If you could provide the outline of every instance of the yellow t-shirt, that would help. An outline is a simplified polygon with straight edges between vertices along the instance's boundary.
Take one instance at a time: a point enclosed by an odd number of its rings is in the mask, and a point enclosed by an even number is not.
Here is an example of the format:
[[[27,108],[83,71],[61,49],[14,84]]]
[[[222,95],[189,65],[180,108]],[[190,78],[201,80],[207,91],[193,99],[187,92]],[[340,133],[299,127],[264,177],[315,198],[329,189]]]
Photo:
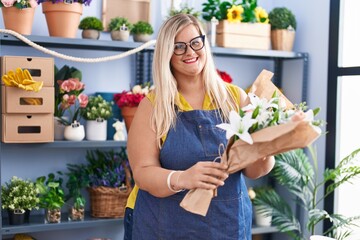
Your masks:
[[[137,185],[135,185],[133,189],[128,198],[126,207],[134,209],[137,195],[139,189]],[[179,94],[179,101],[178,106],[181,111],[188,111],[193,110],[191,106],[189,104],[181,94]],[[230,84],[226,83],[227,87],[238,102],[240,102],[240,93],[237,86]],[[211,103],[210,98],[207,94],[204,99],[203,108],[205,110],[212,110],[215,108],[214,107]],[[147,95],[147,97],[151,103],[153,103],[155,98],[155,96],[152,92]],[[166,136],[164,136],[163,140],[165,140]]]

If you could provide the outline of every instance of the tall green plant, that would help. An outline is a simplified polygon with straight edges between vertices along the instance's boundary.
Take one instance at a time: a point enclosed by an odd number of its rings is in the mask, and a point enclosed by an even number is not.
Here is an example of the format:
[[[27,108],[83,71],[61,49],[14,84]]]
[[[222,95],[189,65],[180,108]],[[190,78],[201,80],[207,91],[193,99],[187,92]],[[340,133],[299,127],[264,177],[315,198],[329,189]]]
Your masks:
[[[299,240],[305,240],[307,234],[314,235],[316,225],[324,221],[332,221],[332,226],[324,231],[323,235],[331,237],[336,237],[336,239],[344,239],[352,233],[350,227],[355,226],[354,220],[359,219],[360,216],[348,217],[339,214],[329,213],[325,210],[319,208],[319,204],[331,194],[338,187],[344,183],[349,182],[360,174],[359,156],[360,148],[354,151],[346,157],[333,169],[326,169],[322,179],[318,179],[318,168],[316,150],[312,147],[308,147],[313,162],[313,166],[305,153],[304,149],[299,149],[280,154],[276,156],[276,163],[272,173],[276,181],[281,185],[286,188],[295,200],[296,205],[300,207],[308,214],[307,218],[306,229],[309,232],[303,232],[301,222],[296,217],[288,203],[283,199],[273,190],[258,192],[253,204],[259,206],[262,212],[273,217],[272,222],[281,232],[285,232],[294,239]],[[324,194],[318,192],[326,185]]]

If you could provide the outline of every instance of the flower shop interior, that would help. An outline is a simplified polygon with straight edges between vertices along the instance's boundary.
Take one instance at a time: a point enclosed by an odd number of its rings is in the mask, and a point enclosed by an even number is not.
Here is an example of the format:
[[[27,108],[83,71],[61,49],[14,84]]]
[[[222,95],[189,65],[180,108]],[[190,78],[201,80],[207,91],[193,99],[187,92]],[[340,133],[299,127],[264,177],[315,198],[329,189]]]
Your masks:
[[[42,89],[59,89],[53,77],[56,72],[68,74],[68,78],[74,79],[81,73],[81,83],[72,80],[72,84],[78,84],[77,95],[102,95],[105,100],[107,95],[127,91],[136,85],[151,81],[151,55],[157,34],[162,23],[170,14],[170,9],[179,10],[185,8],[191,13],[200,12],[199,17],[210,30],[207,35],[211,45],[217,69],[231,78],[233,83],[247,90],[264,68],[274,73],[274,82],[292,103],[305,102],[310,109],[321,108],[316,118],[324,120],[323,133],[304,153],[311,166],[311,179],[297,168],[293,171],[291,187],[279,183],[277,178],[271,175],[255,180],[246,180],[250,189],[273,188],[290,207],[282,212],[273,212],[269,225],[257,223],[253,218],[253,239],[308,239],[313,235],[327,236],[336,239],[360,239],[360,230],[355,224],[360,215],[358,204],[360,195],[356,176],[360,171],[356,165],[359,144],[355,137],[360,131],[355,121],[358,117],[346,117],[351,110],[356,108],[356,97],[360,71],[360,63],[355,53],[359,52],[359,28],[355,26],[360,3],[356,0],[319,0],[315,1],[275,0],[240,0],[235,2],[254,2],[269,14],[273,9],[283,7],[291,10],[296,19],[295,42],[290,50],[272,50],[269,35],[265,49],[255,47],[233,46],[231,41],[220,44],[215,38],[216,23],[203,20],[204,4],[220,4],[223,0],[203,0],[199,1],[181,0],[94,0],[89,4],[84,4],[80,18],[95,17],[108,24],[112,16],[125,17],[120,14],[131,14],[138,18],[145,17],[154,29],[150,40],[140,43],[134,41],[132,36],[124,41],[113,41],[109,30],[101,30],[99,40],[83,39],[81,29],[77,28],[74,37],[50,36],[44,12],[45,1],[39,1],[34,14],[31,33],[23,34],[24,39],[5,31],[5,19],[0,19],[0,51],[2,76],[17,68],[26,68],[23,62],[31,58],[49,79],[44,81]],[[56,100],[39,112],[33,111],[27,114],[21,104],[5,102],[5,88],[2,81],[2,141],[0,145],[1,184],[9,183],[14,176],[24,179],[30,179],[46,188],[45,179],[61,177],[65,180],[80,176],[79,164],[101,157],[106,158],[106,154],[114,154],[113,150],[121,150],[115,157],[125,159],[126,131],[124,125],[115,125],[115,119],[119,111],[118,106],[112,106],[113,116],[107,124],[107,136],[104,141],[93,139],[69,135],[69,140],[55,140],[52,128],[45,142],[41,139],[27,140],[12,135],[12,122],[21,121],[5,117],[15,114],[26,116],[31,113],[51,115],[51,123],[55,117],[53,110]],[[85,202],[85,220],[77,221],[62,217],[60,223],[44,223],[44,209],[33,209],[27,222],[17,225],[10,225],[3,197],[0,239],[16,239],[23,234],[39,240],[124,239],[123,216],[90,215],[90,199],[87,189],[81,189]],[[145,44],[142,54],[130,54],[129,51]],[[351,184],[346,181],[338,186],[333,184],[336,178],[351,179]],[[44,118],[39,123],[46,129],[48,120]],[[76,180],[66,182],[76,190]],[[68,216],[66,203],[60,210]],[[34,83],[30,87],[33,91],[40,86]],[[3,10],[7,2],[16,2],[1,0]],[[29,39],[39,45],[25,44]],[[295,186],[301,181],[306,182],[299,188]],[[266,204],[266,196],[264,202],[258,201],[255,205]],[[56,19],[60,26],[64,20]],[[30,71],[31,75],[36,76],[36,71]],[[49,98],[44,91],[43,99]],[[127,172],[120,163],[118,167]],[[70,168],[73,174],[66,174]],[[298,191],[310,193],[301,195]],[[97,100],[89,98],[89,102]],[[55,177],[48,174],[55,173]],[[260,190],[256,194],[262,195]]]

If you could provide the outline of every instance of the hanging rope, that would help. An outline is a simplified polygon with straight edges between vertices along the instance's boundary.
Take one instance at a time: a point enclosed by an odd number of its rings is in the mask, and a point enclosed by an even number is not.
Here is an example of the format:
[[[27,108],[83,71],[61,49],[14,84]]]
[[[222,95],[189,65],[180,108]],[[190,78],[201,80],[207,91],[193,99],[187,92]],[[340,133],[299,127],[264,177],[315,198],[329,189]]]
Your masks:
[[[138,47],[122,53],[120,54],[105,57],[95,58],[83,58],[70,56],[51,50],[50,50],[35,43],[30,40],[22,35],[14,31],[6,29],[0,29],[1,34],[2,33],[6,33],[14,36],[25,43],[34,48],[45,53],[53,56],[56,57],[75,62],[92,63],[97,63],[102,62],[111,61],[123,58],[141,51],[146,48],[150,46],[155,45],[156,41],[157,40],[153,40],[149,41]]]

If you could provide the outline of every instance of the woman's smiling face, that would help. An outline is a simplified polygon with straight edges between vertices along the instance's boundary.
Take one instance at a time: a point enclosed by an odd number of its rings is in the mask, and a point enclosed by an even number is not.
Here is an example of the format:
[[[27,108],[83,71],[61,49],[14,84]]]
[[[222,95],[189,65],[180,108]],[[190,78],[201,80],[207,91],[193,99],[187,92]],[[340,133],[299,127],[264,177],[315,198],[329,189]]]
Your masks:
[[[173,74],[177,79],[182,76],[188,76],[193,77],[198,75],[203,70],[206,60],[206,56],[204,46],[200,50],[194,51],[190,46],[191,40],[196,41],[191,45],[196,46],[196,44],[202,44],[204,40],[200,37],[201,35],[198,30],[194,25],[189,25],[182,30],[175,38],[174,44],[180,42],[187,43],[185,49],[185,53],[180,55],[173,54],[170,62],[172,67]]]

